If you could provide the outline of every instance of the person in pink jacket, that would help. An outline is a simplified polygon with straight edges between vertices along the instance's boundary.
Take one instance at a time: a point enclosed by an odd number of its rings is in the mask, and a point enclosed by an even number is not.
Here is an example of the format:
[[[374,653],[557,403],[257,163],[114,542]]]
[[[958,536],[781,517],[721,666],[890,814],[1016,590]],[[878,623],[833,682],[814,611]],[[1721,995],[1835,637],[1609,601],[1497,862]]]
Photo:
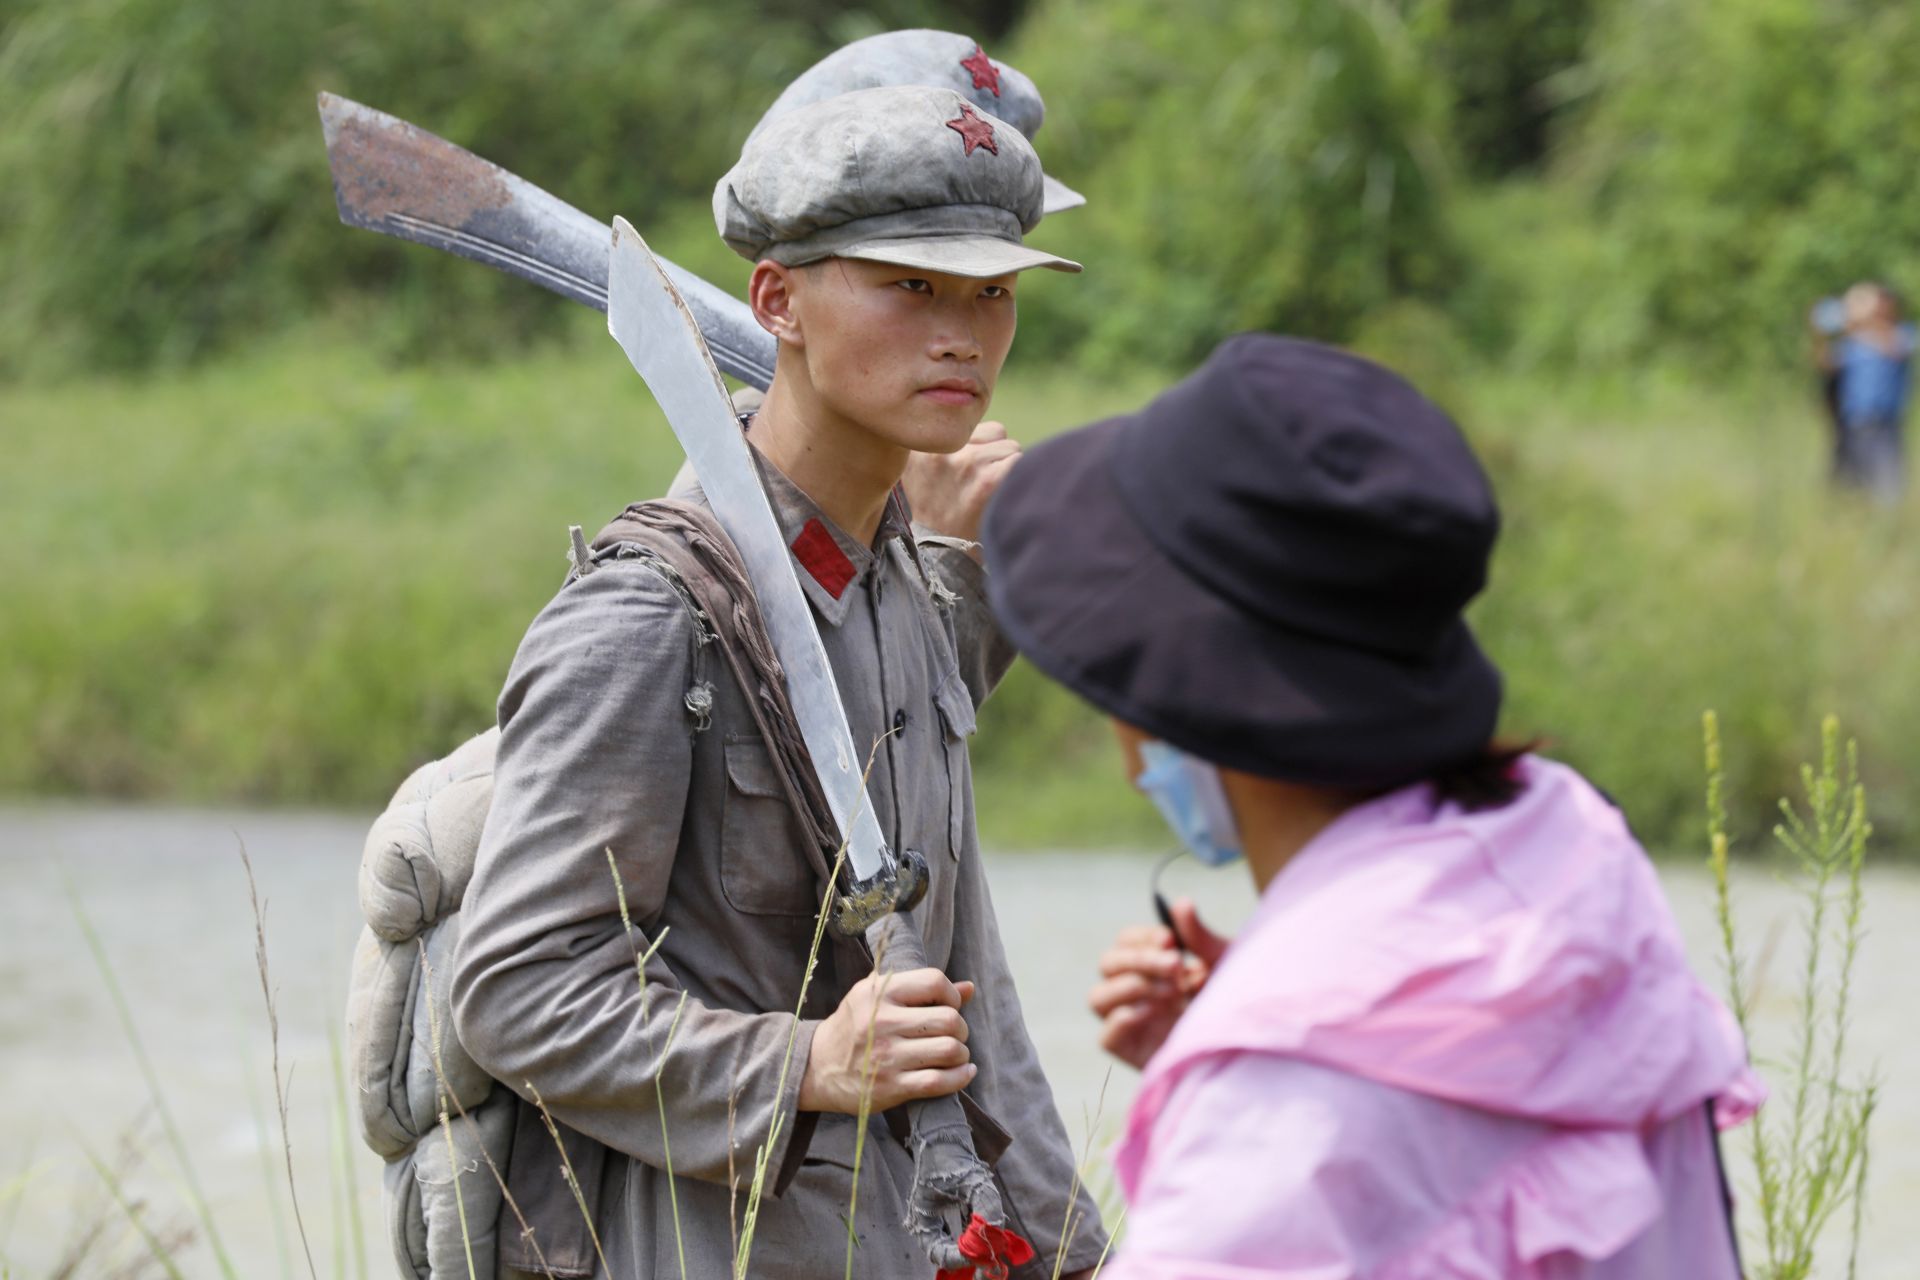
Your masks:
[[[1261,899],[1251,921],[1231,943],[1209,933],[1183,901],[1163,927],[1122,931],[1091,995],[1106,1048],[1145,1072],[1116,1157],[1130,1213],[1107,1280],[1494,1280],[1733,1280],[1741,1274],[1716,1131],[1747,1116],[1763,1097],[1733,1018],[1691,971],[1655,874],[1616,807],[1568,766],[1494,742],[1502,682],[1460,615],[1483,585],[1499,518],[1485,475],[1453,422],[1398,377],[1360,358],[1311,343],[1245,334],[1142,411],[1057,437],[1028,453],[989,508],[984,537],[995,611],[1009,637],[1034,663],[1114,718],[1130,773],[1193,855],[1215,865],[1244,859]]]

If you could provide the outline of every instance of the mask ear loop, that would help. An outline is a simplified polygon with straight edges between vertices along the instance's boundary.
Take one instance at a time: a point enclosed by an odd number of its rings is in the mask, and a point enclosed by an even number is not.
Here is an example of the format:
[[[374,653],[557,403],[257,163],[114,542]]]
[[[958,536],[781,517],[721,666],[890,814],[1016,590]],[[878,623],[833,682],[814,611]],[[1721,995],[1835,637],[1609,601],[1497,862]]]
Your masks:
[[[1158,885],[1163,871],[1173,862],[1189,852],[1184,846],[1175,849],[1161,858],[1156,864],[1150,876],[1150,887],[1157,917],[1173,936],[1176,949],[1183,957],[1187,952],[1174,921],[1169,903]]]

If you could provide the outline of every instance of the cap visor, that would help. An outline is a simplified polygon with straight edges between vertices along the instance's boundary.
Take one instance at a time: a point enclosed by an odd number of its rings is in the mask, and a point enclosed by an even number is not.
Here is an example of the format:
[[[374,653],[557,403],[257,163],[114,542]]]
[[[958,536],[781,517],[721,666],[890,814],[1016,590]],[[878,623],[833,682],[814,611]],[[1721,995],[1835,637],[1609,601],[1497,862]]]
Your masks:
[[[993,278],[1039,267],[1078,273],[1083,267],[1078,263],[994,236],[976,235],[968,236],[911,237],[865,241],[834,252],[834,256],[887,263],[972,278]]]
[[[1086,197],[1050,176],[1043,174],[1043,215],[1049,215],[1085,205]]]

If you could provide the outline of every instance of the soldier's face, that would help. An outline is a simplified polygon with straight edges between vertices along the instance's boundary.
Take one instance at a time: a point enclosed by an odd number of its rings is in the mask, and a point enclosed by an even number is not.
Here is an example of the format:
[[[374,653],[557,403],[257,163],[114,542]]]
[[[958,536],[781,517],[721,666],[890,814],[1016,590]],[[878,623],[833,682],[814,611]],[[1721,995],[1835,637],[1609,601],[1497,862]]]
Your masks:
[[[962,448],[984,416],[1016,328],[1015,276],[977,279],[860,260],[832,259],[795,272],[791,298],[796,344],[819,406],[895,445],[917,451],[945,453]]]

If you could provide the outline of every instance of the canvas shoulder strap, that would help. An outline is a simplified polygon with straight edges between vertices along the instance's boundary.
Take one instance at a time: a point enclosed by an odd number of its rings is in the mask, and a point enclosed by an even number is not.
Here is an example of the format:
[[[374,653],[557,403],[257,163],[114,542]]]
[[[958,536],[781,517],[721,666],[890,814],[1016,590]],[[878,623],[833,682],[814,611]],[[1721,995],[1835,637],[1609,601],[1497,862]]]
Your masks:
[[[840,844],[839,833],[809,757],[787,693],[784,676],[758,608],[743,561],[710,512],[696,504],[667,498],[630,505],[592,540],[590,551],[594,565],[622,555],[649,558],[691,608],[708,641],[717,647],[741,692],[774,764],[786,800],[807,839],[809,859],[824,886]]]

